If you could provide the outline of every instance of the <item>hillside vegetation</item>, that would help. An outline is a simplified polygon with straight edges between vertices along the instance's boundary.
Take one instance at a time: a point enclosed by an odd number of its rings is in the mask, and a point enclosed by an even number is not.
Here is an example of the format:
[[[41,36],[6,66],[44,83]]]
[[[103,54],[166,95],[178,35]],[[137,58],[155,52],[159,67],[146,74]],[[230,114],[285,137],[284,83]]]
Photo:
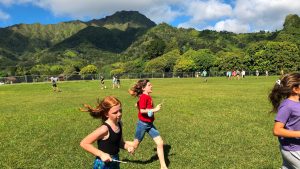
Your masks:
[[[263,71],[267,70],[274,73],[282,71],[298,71],[300,67],[299,47],[300,43],[300,18],[296,15],[287,15],[283,29],[273,32],[262,31],[253,33],[244,33],[238,34],[225,31],[220,32],[209,30],[198,31],[194,29],[175,28],[165,23],[156,24],[145,16],[136,11],[121,11],[101,19],[95,19],[87,22],[73,21],[49,25],[33,24],[20,24],[0,29],[0,76],[28,75],[33,74],[68,74],[81,71],[85,67],[92,65],[97,66],[97,73],[118,74],[144,72],[169,72],[173,71],[178,72],[188,71],[189,72],[205,70],[221,71],[246,69],[251,71],[258,70]]]

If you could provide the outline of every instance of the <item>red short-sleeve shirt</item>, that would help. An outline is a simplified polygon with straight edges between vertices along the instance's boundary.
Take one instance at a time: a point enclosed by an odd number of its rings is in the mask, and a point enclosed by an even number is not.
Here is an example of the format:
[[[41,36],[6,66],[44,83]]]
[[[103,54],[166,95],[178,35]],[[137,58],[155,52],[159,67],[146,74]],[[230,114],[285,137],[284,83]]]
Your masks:
[[[141,94],[139,98],[138,105],[138,116],[139,120],[140,120],[144,122],[153,122],[154,120],[154,113],[152,117],[149,117],[147,113],[142,113],[141,114],[140,109],[153,109],[153,103],[152,98],[148,95],[144,94]]]

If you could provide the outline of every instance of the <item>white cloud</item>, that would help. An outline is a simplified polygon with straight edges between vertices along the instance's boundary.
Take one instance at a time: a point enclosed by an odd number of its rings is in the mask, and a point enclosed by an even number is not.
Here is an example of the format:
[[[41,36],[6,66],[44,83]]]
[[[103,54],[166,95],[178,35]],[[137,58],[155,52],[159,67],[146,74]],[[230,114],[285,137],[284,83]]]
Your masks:
[[[169,6],[161,6],[159,7],[154,7],[145,12],[145,15],[152,20],[157,23],[165,22],[167,23],[172,21],[177,17],[181,15],[181,12],[177,11],[173,11]]]
[[[237,0],[231,4],[233,4],[232,11],[230,12],[230,8],[220,2],[216,1],[199,2],[199,1],[193,3],[198,3],[201,5],[194,5],[194,7],[187,8],[188,14],[193,17],[188,21],[179,25],[184,27],[207,28],[217,30],[219,31],[222,30],[230,31],[239,33],[242,32],[250,32],[263,30],[267,30],[271,31],[283,29],[282,28],[285,17],[289,14],[296,14],[300,15],[300,1],[290,0]],[[207,10],[209,9],[215,9],[213,10]],[[211,13],[208,11],[214,11]],[[215,8],[209,7],[214,6]],[[219,12],[223,10],[224,12]]]
[[[288,14],[300,14],[300,1],[290,0],[250,0],[246,1],[242,0],[237,0],[236,5],[234,11],[234,15],[236,19],[242,22],[246,22],[250,24],[252,30],[270,30],[281,29],[285,18]]]
[[[159,0],[140,0],[136,1],[128,0],[100,0],[102,1],[96,0],[88,0],[88,4],[86,0],[76,0],[75,4],[73,0],[46,0],[40,1],[35,3],[35,5],[39,6],[45,9],[52,11],[54,15],[59,16],[70,16],[74,18],[86,18],[84,17],[93,18],[98,18],[106,15],[110,15],[117,11],[126,10],[131,10],[140,11],[141,13],[148,14],[149,18],[160,22],[164,21],[166,22],[170,21],[176,17],[178,12],[172,10],[170,6],[168,6],[167,2],[178,2],[178,0],[171,0],[162,2]]]
[[[226,19],[228,20],[221,21],[217,23],[216,23],[214,27],[208,27],[208,28],[218,31],[223,31],[225,30],[231,32],[240,33],[244,33],[249,32],[250,28],[248,24],[244,24],[238,21],[239,20]]]
[[[206,25],[209,24],[211,20],[215,21],[224,18],[231,17],[233,13],[233,11],[232,7],[228,4],[226,4],[216,0],[211,0],[207,1],[195,1],[187,2],[185,3],[186,9],[186,15],[190,16],[191,18],[187,21],[178,25],[178,27],[187,28],[193,28],[200,29],[207,28],[211,28],[214,26],[210,26]]]
[[[176,27],[181,28],[193,28],[195,27],[191,24],[187,22],[182,23],[178,24],[178,26]]]
[[[0,11],[0,20],[8,20],[10,17],[10,15],[6,13],[1,10]]]
[[[62,16],[85,17],[91,17],[96,16],[102,13],[110,14],[122,10],[145,10],[157,5],[154,4],[166,4],[161,2],[158,0],[140,0],[138,1],[124,0],[75,0],[77,1],[72,0],[0,0],[0,4],[8,5],[21,4],[29,3],[36,6],[46,9],[50,11],[54,14],[58,16]]]
[[[232,15],[232,9],[230,5],[223,3],[220,2],[216,0],[211,0],[207,1],[191,1],[193,2],[188,1],[185,3],[187,10],[186,8],[187,15],[191,16],[191,20],[188,22],[196,24],[194,23],[201,22],[207,20],[211,20],[218,19],[230,16]]]

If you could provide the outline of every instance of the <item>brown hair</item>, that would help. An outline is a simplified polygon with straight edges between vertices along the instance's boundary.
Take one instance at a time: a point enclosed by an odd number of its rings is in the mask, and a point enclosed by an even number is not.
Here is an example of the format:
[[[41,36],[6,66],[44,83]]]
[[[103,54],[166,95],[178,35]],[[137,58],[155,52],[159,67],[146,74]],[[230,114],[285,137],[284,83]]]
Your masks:
[[[283,76],[280,80],[277,80],[274,86],[269,95],[269,100],[272,104],[273,107],[271,111],[272,112],[276,113],[280,104],[282,100],[287,98],[290,96],[295,95],[297,94],[293,92],[293,88],[295,87],[299,87],[300,83],[300,73],[290,73],[292,74],[287,74]]]
[[[80,108],[80,111],[87,112],[89,112],[92,117],[97,118],[101,118],[103,122],[106,120],[107,120],[107,116],[106,116],[110,109],[114,106],[119,105],[121,106],[121,103],[116,97],[112,96],[108,96],[106,97],[100,101],[101,100],[97,99],[97,106],[94,108],[91,106],[87,104],[84,104],[84,108]]]
[[[148,79],[142,79],[140,80],[134,85],[129,90],[130,95],[138,97],[136,96],[138,96],[142,94],[143,92],[143,88],[145,88],[145,87],[149,81]]]

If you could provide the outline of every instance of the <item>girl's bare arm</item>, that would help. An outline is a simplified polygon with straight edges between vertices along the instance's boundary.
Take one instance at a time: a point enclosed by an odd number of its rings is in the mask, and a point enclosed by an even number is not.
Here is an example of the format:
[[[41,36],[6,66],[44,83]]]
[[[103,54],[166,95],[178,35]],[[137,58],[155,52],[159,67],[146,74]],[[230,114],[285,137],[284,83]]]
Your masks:
[[[107,134],[108,136],[108,130],[107,126],[103,125],[102,126],[98,128],[87,136],[80,142],[80,146],[84,149],[92,154],[101,158],[101,160],[107,162],[112,160],[109,154],[105,153],[94,146],[93,143],[99,139],[103,139]]]
[[[140,109],[140,112],[143,113],[148,113],[150,111],[154,112],[152,113],[158,112],[161,108],[162,105],[160,104],[158,104],[155,108],[151,109]]]
[[[281,122],[275,122],[273,130],[273,134],[276,136],[290,138],[300,138],[300,131],[298,131],[288,130],[284,128],[285,124]]]

